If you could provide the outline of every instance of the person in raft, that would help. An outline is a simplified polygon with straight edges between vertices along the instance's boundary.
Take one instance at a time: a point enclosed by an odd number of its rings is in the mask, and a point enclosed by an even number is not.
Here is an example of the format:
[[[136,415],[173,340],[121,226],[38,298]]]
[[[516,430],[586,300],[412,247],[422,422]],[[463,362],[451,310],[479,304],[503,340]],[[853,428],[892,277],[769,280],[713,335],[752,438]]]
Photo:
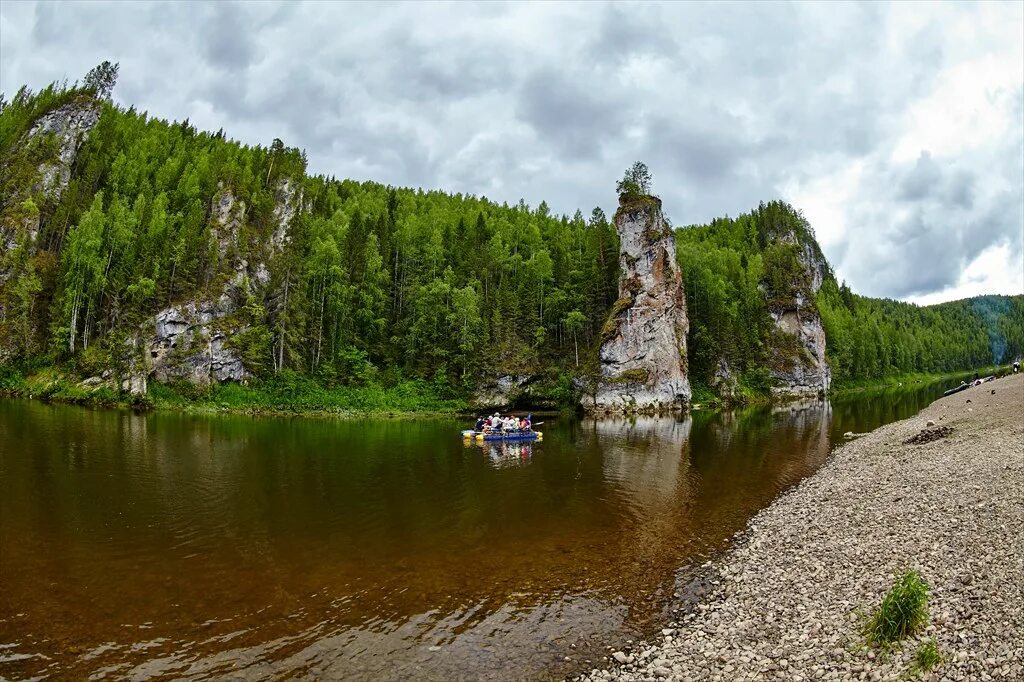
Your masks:
[[[492,433],[493,432],[523,432],[532,430],[532,413],[523,419],[518,419],[511,415],[505,418],[501,417],[500,413],[496,412],[493,416],[478,418],[474,428],[476,432]]]

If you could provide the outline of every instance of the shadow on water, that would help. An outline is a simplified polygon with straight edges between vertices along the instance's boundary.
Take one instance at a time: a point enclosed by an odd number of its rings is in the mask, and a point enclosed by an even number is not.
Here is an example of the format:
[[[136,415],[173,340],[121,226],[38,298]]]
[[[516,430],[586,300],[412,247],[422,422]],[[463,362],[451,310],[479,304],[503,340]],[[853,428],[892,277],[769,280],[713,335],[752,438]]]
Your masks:
[[[725,413],[697,413],[683,419],[549,420],[543,442],[463,445],[456,420],[350,421],[122,413],[18,401],[0,403],[0,676],[219,676],[230,673],[251,677],[291,675],[368,678],[468,678],[557,677],[595,662],[602,646],[656,628],[671,598],[677,569],[719,551],[755,512],[820,466],[845,431],[862,432],[915,413],[942,392],[941,385],[898,392]]]

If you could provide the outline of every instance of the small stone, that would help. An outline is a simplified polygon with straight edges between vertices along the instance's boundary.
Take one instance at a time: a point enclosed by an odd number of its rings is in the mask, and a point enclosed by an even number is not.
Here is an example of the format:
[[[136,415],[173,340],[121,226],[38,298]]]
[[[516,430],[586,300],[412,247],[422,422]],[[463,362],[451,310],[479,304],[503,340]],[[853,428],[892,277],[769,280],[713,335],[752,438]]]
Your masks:
[[[613,659],[620,664],[625,664],[628,660],[627,655],[621,651],[617,651],[612,654]]]

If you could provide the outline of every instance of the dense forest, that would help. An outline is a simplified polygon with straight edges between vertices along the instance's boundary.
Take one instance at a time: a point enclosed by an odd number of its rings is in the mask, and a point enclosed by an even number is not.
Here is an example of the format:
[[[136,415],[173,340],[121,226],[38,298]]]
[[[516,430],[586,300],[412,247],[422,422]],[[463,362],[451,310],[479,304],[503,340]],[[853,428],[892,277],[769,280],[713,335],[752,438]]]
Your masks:
[[[218,133],[198,131],[187,121],[172,123],[114,105],[109,98],[118,67],[106,63],[89,73],[83,85],[54,84],[36,93],[24,87],[0,107],[0,363],[21,374],[55,366],[80,377],[131,367],[140,351],[131,344],[159,311],[184,302],[229,297],[230,344],[258,384],[300,377],[321,387],[420,384],[445,395],[462,396],[503,374],[539,375],[552,400],[571,402],[572,380],[593,372],[601,326],[617,296],[618,248],[616,231],[600,208],[570,216],[552,214],[547,205],[500,204],[483,197],[408,189],[307,174],[305,154],[276,140],[268,147],[244,146]],[[776,238],[791,230],[820,257],[810,226],[793,207],[774,201],[739,217],[676,230],[690,312],[689,366],[696,382],[709,382],[717,362],[726,357],[753,391],[766,389],[765,357],[779,334],[768,313],[772,295],[806,276],[794,245]],[[896,373],[951,371],[1018,356],[1024,343],[1024,297],[989,297],[927,307],[857,296],[827,272],[818,295],[807,293],[826,326],[830,360],[839,381],[874,378]],[[62,154],[57,134],[37,130],[41,117],[69,106],[99,115],[74,158],[64,182],[54,176]],[[219,205],[242,211],[233,231],[226,235]],[[289,200],[296,211],[281,211]]]
[[[818,246],[811,226],[797,210],[778,201],[761,205],[751,213],[676,230],[677,250],[684,274],[690,317],[690,371],[698,382],[710,382],[719,358],[725,357],[755,385],[765,380],[761,372],[768,350],[778,333],[765,305],[775,291],[784,291],[790,283],[807,277],[796,246],[776,238],[790,231],[811,248],[815,259],[823,264],[822,284],[816,295],[809,295],[807,304],[819,312],[827,335],[827,355],[837,385],[897,375],[943,373],[1008,362],[1024,353],[1024,296],[985,296],[924,307],[895,300],[867,298],[853,293],[846,284],[837,282]]]

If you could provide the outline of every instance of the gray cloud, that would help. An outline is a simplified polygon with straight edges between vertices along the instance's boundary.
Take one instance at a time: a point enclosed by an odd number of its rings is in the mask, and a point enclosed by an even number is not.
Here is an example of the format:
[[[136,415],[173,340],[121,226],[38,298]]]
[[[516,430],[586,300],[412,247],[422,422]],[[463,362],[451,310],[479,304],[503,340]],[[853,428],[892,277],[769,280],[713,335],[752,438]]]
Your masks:
[[[919,201],[934,192],[941,178],[941,174],[938,166],[931,157],[930,153],[923,151],[915,164],[903,177],[899,187],[898,198],[910,201]]]
[[[624,102],[614,103],[600,93],[584,86],[578,78],[555,69],[545,68],[533,72],[522,82],[518,111],[523,121],[531,126],[543,142],[556,148],[575,160],[597,158],[603,142],[611,136],[618,134],[630,114]]]
[[[628,7],[611,5],[601,14],[599,27],[590,41],[588,54],[592,59],[622,64],[635,55],[676,55],[680,48],[670,32],[671,28],[657,5],[633,5]]]
[[[203,30],[204,38],[204,52],[210,65],[235,71],[247,68],[256,56],[256,51],[252,41],[253,26],[243,7],[231,2],[222,2],[213,7],[212,15],[204,22]]]
[[[865,293],[903,298],[939,291],[956,284],[963,270],[988,247],[1007,245],[1024,268],[1022,253],[1022,227],[1024,223],[1024,191],[1012,176],[1008,188],[988,195],[980,208],[975,207],[976,186],[981,183],[973,171],[938,162],[924,150],[916,160],[903,166],[880,163],[866,175],[870,187],[865,193],[877,196],[877,201],[854,209],[856,223],[845,243],[845,251],[838,261],[855,279],[865,283],[860,287]]]
[[[815,226],[835,267],[859,292],[904,297],[942,290],[955,283],[972,259],[994,245],[1005,245],[1023,259],[1024,91],[1019,40],[1024,14],[1020,6],[942,5],[926,15],[883,4],[553,4],[165,3],[0,4],[0,83],[8,94],[25,82],[35,89],[61,77],[77,78],[105,58],[121,62],[121,79],[114,98],[163,118],[185,119],[252,144],[268,144],[276,137],[307,150],[312,172],[475,194],[510,203],[547,201],[556,213],[614,207],[614,184],[624,168],[638,158],[648,162],[668,214],[679,226],[737,214],[776,197],[815,205],[819,183],[837,197]],[[979,79],[992,72],[1010,74],[969,103],[985,117],[905,150],[920,128],[954,119],[941,107],[919,113],[962,65],[973,65]],[[954,26],[972,26],[970,35],[954,31]],[[991,129],[992,120],[1006,121],[1005,129]]]

